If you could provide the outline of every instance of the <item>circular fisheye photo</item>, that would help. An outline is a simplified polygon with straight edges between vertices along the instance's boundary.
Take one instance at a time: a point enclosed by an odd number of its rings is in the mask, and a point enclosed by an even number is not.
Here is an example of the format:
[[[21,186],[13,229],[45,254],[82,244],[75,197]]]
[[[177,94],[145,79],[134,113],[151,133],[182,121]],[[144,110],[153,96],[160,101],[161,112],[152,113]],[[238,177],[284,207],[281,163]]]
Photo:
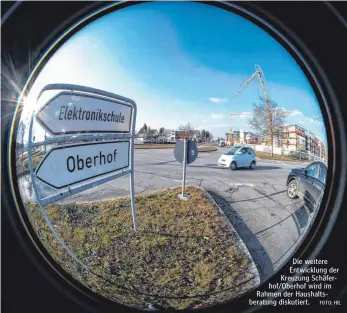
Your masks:
[[[20,198],[31,225],[41,243],[54,260],[69,276],[100,296],[129,307],[145,310],[172,308],[179,310],[211,307],[228,302],[256,288],[275,274],[292,256],[308,232],[319,210],[325,187],[328,163],[326,130],[318,100],[306,76],[294,59],[277,41],[259,27],[237,14],[207,4],[184,2],[156,2],[134,5],[111,12],[93,21],[70,37],[50,58],[40,71],[31,89],[24,99],[16,134],[16,175]]]

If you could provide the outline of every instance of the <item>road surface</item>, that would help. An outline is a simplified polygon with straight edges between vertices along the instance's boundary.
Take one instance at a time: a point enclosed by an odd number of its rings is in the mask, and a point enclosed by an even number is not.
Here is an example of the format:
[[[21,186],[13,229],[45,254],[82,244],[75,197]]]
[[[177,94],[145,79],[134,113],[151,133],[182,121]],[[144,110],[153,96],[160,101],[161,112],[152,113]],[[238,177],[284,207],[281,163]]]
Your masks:
[[[309,224],[311,217],[300,199],[292,200],[287,197],[285,184],[289,170],[294,167],[302,167],[306,165],[295,162],[268,160],[258,160],[256,170],[240,169],[233,171],[226,169],[218,168],[216,164],[221,153],[225,152],[229,148],[223,147],[217,151],[200,154],[194,163],[187,166],[186,185],[200,186],[209,192],[221,207],[238,232],[248,248],[257,266],[262,282],[273,275],[291,255],[296,248]],[[181,186],[182,176],[182,165],[174,159],[173,149],[135,149],[135,193],[140,194],[161,189]],[[72,202],[99,201],[129,195],[129,177],[122,177],[65,199],[61,202]],[[30,179],[28,175],[18,179],[23,201],[34,201]],[[39,183],[39,189],[43,196],[49,195],[53,191]]]

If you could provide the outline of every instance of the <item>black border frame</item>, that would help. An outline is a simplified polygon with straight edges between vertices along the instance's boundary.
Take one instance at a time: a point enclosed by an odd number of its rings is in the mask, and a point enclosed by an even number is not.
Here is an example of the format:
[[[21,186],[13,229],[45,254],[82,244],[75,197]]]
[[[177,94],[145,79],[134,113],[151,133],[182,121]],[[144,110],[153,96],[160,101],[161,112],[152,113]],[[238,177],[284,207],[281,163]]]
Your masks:
[[[238,6],[248,9],[252,11],[259,16],[266,20],[271,22],[272,25],[278,29],[298,47],[300,47],[301,52],[306,60],[313,59],[311,63],[311,68],[315,68],[319,73],[318,78],[324,84],[323,88],[327,94],[329,99],[333,105],[333,112],[334,122],[331,126],[333,125],[337,127],[337,126],[341,127],[341,121],[343,126],[343,119],[344,113],[341,112],[342,107],[338,107],[338,103],[343,104],[342,91],[343,89],[341,81],[340,82],[332,76],[331,72],[327,74],[322,69],[322,62],[325,69],[328,65],[326,64],[334,64],[334,62],[325,62],[322,58],[322,53],[317,54],[321,56],[321,58],[317,60],[312,57],[312,54],[307,47],[301,40],[300,37],[302,37],[303,31],[299,36],[291,31],[289,31],[285,25],[278,20],[279,16],[284,17],[284,12],[281,16],[280,11],[283,10],[283,11],[286,9],[280,9],[271,11],[271,5],[266,3],[255,4],[257,3],[243,2],[245,3],[238,3]],[[333,202],[338,205],[341,205],[342,201],[344,197],[339,187],[338,182],[335,182],[332,184],[334,188],[334,192],[330,195],[329,199]],[[337,147],[339,143],[344,143],[345,133],[343,132],[335,132],[332,137],[335,139],[333,143]],[[336,222],[339,215],[339,218],[346,216],[341,212],[331,210],[331,216]],[[335,170],[339,175],[339,169],[346,165],[342,162],[341,164],[341,157],[337,163],[332,163]],[[86,11],[90,10],[92,6],[84,9],[82,5],[80,7],[84,13],[79,12],[77,15],[74,12],[74,16],[72,19],[76,18],[82,14],[83,15]],[[329,239],[331,241],[329,238],[329,234],[331,230],[331,228],[327,232],[328,234],[325,234],[323,228],[322,231],[319,235],[327,240]],[[41,260],[36,257],[32,250],[30,254],[28,249],[25,249],[35,260],[35,264],[37,262],[42,264]],[[139,2],[135,2],[133,3],[123,3],[119,5],[118,9],[131,5],[138,4]],[[56,286],[60,285],[59,289],[61,290],[62,286],[59,282],[52,281],[52,277],[45,271],[45,275],[49,275],[51,282]],[[69,288],[69,296],[73,297],[75,301],[77,295],[74,291],[74,289]],[[11,219],[12,225],[20,225],[16,221],[14,215],[10,215]],[[239,302],[237,298],[233,303],[235,307],[240,309],[242,306],[240,302],[240,305],[236,304]],[[300,12],[300,5],[299,3],[295,6],[295,10],[298,14],[294,16],[300,15],[299,10]],[[340,157],[345,151],[345,144],[339,149]],[[223,6],[227,4],[223,4],[216,2],[212,3],[205,3],[208,4],[212,4],[216,6]],[[91,301],[88,306],[84,306],[88,311],[94,306]],[[316,254],[323,248],[321,244],[319,248],[313,249]],[[340,67],[341,72],[337,71],[336,76],[342,78],[342,73],[341,75],[342,70]],[[92,8],[102,7],[105,3],[101,3],[96,5]],[[25,236],[25,235],[20,229],[16,230],[18,236],[19,232],[20,233]],[[330,78],[335,83],[333,87],[329,82]],[[334,200],[334,195],[339,195],[339,199]],[[289,23],[292,30],[294,23]],[[340,52],[335,52],[339,55],[342,56],[341,50]],[[336,234],[336,230],[334,233],[334,238],[337,239]],[[78,299],[79,305],[83,305],[81,301]],[[270,32],[259,25],[264,31]],[[285,3],[282,3],[278,6],[285,6]],[[334,248],[329,248],[329,251],[334,251]],[[340,226],[339,230],[346,230]],[[117,306],[118,310],[121,310],[121,306]],[[285,12],[289,15],[293,12]],[[254,23],[250,18],[246,19]],[[328,138],[328,142],[329,142],[333,138]],[[329,164],[332,160],[329,156]],[[276,12],[274,17],[271,13]],[[264,10],[264,6],[268,10],[266,11]],[[239,11],[237,14],[242,16]],[[64,27],[68,26],[65,22]],[[229,8],[228,11],[234,11]],[[64,285],[66,289],[67,284],[64,284]],[[325,7],[329,7],[327,3]],[[317,243],[317,239],[313,244]],[[321,9],[322,7],[326,4],[322,4]],[[330,178],[328,172],[328,178],[332,179]],[[28,240],[25,241],[30,244]],[[56,51],[56,48],[52,52]],[[325,248],[324,251],[328,251]],[[74,293],[74,296],[70,295]],[[53,34],[50,38],[52,39]],[[311,45],[310,44],[312,50],[312,43]],[[336,95],[336,90],[338,92]],[[336,114],[338,112],[341,114]],[[342,129],[340,127],[339,131]],[[59,274],[64,274],[63,272]],[[276,4],[273,6],[276,7]],[[129,311],[129,308],[126,309]],[[6,196],[6,200],[8,199]],[[326,224],[322,226],[326,226]],[[257,308],[253,308],[254,310]],[[330,13],[331,15],[331,9]],[[267,308],[269,310],[271,309]],[[140,2],[141,3],[145,2]],[[221,7],[224,8],[226,7]],[[271,31],[270,34],[271,36]],[[47,40],[46,43],[47,45]],[[42,49],[42,44],[41,47]],[[326,118],[325,121],[326,123]],[[340,148],[335,148],[338,149]],[[45,256],[48,257],[50,256]],[[269,11],[270,8],[270,12]]]

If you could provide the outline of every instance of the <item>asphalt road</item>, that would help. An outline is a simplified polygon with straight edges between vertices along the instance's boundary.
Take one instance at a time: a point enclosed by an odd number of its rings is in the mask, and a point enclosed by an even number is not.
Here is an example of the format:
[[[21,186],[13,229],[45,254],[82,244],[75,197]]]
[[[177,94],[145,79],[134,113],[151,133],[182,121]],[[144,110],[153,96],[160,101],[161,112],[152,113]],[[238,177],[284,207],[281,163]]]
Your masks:
[[[256,170],[240,169],[233,171],[226,169],[218,168],[216,164],[219,156],[229,148],[218,148],[218,151],[201,153],[193,164],[187,166],[186,185],[201,186],[210,193],[221,207],[238,232],[248,248],[257,266],[262,282],[273,275],[291,255],[295,250],[310,222],[311,217],[308,211],[304,208],[301,200],[292,200],[287,197],[285,183],[290,168],[301,167],[307,165],[294,162],[267,160],[258,160]],[[135,193],[140,194],[161,189],[181,186],[182,178],[182,165],[175,160],[172,149],[140,149],[135,151]],[[122,177],[65,199],[61,202],[72,202],[99,201],[129,195],[129,177]],[[23,176],[19,181],[22,197],[26,201],[32,199],[33,194],[29,176]],[[42,195],[47,196],[52,191],[39,184]]]

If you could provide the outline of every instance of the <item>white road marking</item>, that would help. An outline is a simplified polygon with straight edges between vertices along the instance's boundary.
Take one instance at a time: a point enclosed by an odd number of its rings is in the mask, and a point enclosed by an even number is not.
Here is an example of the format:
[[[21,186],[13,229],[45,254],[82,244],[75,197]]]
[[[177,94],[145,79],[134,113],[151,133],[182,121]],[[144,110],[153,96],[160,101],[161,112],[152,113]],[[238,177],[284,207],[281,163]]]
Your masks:
[[[180,182],[181,184],[182,180],[173,180],[176,182]],[[188,182],[188,180],[185,180],[185,182]]]
[[[278,161],[277,162],[284,165],[288,167],[293,167],[285,163]]]
[[[308,165],[311,163],[305,162],[293,162],[289,161],[286,163],[290,163],[289,164],[298,166],[303,165]]]

